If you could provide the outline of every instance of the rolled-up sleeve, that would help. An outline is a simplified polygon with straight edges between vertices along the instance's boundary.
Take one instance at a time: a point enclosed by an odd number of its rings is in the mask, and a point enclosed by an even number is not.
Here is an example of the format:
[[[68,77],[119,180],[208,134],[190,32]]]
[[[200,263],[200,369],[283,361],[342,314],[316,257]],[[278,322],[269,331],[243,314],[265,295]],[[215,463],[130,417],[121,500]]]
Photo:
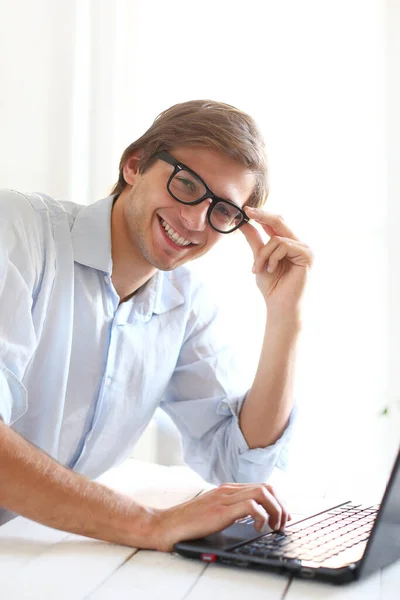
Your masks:
[[[234,482],[256,482],[267,481],[275,467],[285,469],[287,461],[288,445],[291,436],[296,410],[292,413],[285,431],[275,444],[264,448],[249,449],[239,425],[240,410],[247,394],[248,382],[243,378],[237,353],[233,351],[229,343],[223,344],[224,334],[224,322],[219,320],[217,311],[202,310],[194,306],[194,325],[189,322],[188,327],[189,333],[182,347],[177,365],[161,407],[174,421],[181,433],[185,462],[209,482],[218,484],[229,481]]]
[[[7,424],[13,424],[27,409],[27,393],[22,381],[25,370],[35,350],[36,338],[32,317],[32,295],[38,276],[37,262],[35,256],[37,241],[35,234],[35,214],[26,199],[15,192],[1,190],[0,195],[0,418]]]
[[[286,470],[288,459],[288,448],[296,416],[296,407],[292,412],[287,426],[281,437],[272,445],[267,447],[250,449],[239,426],[239,418],[241,402],[234,402],[232,406],[228,401],[223,401],[219,408],[219,412],[228,412],[232,415],[229,429],[225,438],[226,452],[232,455],[237,454],[236,473],[236,479],[233,481],[242,482],[259,482],[268,480],[274,467]]]

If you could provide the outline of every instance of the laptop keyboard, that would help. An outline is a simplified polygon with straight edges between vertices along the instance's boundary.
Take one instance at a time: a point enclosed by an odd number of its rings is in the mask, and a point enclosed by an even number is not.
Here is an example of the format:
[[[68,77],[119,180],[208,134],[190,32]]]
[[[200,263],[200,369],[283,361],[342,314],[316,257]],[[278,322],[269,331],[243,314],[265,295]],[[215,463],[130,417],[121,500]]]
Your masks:
[[[246,544],[233,549],[234,553],[266,558],[274,558],[282,560],[309,560],[320,563],[368,539],[380,506],[363,507],[349,503],[314,517],[311,524],[306,525],[306,521],[300,522],[286,528],[284,532],[273,532]]]

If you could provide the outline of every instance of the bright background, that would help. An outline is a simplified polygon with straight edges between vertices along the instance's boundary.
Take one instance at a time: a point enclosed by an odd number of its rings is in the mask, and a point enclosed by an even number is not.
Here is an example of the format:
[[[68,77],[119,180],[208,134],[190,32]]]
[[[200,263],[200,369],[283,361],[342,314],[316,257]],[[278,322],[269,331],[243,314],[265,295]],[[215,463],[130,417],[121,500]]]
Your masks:
[[[42,191],[57,198],[88,204],[106,195],[117,178],[119,158],[124,148],[146,130],[158,113],[174,103],[199,98],[209,98],[233,104],[253,115],[264,133],[269,151],[271,190],[268,209],[282,215],[298,236],[312,246],[316,258],[307,296],[297,373],[296,397],[300,410],[289,472],[293,485],[323,494],[349,488],[358,492],[379,488],[386,479],[400,436],[400,331],[399,220],[400,166],[400,78],[400,3],[395,0],[246,0],[204,0],[200,3],[180,0],[0,0],[0,185],[26,191]],[[213,255],[194,265],[211,282],[214,295],[238,325],[237,338],[243,353],[243,367],[250,381],[257,362],[265,316],[251,273],[251,253],[240,233],[227,239]],[[163,462],[180,462],[179,443],[170,424],[159,415],[136,450],[137,457]]]

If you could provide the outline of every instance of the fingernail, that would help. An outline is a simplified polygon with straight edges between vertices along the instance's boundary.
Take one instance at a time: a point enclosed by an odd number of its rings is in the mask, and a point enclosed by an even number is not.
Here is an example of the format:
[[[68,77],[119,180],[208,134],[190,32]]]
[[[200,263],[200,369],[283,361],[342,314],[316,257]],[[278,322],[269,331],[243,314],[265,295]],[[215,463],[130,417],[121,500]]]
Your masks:
[[[273,271],[273,269],[271,265],[268,265],[267,267],[267,271],[270,273],[274,272]]]
[[[254,262],[252,269],[252,272],[255,273],[256,273],[256,266]]]

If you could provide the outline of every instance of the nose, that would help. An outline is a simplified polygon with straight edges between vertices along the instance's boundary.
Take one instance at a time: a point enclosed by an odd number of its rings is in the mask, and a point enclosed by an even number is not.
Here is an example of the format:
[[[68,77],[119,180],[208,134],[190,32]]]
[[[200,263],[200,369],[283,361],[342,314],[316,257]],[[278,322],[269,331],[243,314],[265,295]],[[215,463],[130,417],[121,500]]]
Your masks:
[[[205,199],[204,201],[196,205],[181,205],[181,218],[188,230],[195,231],[202,231],[205,229],[207,222],[207,213],[211,200]]]

